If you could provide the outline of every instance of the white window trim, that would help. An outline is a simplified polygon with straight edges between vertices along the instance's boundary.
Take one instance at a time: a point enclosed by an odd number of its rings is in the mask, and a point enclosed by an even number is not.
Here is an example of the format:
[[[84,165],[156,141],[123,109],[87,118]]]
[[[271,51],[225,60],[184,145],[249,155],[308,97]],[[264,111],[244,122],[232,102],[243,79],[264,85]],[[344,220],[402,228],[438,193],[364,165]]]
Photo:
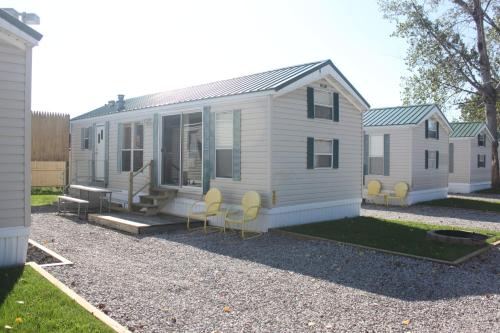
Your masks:
[[[438,139],[437,136],[439,124],[439,122],[438,120],[428,119],[428,127],[427,125],[428,138],[437,140]],[[431,130],[429,127],[429,126],[431,123],[435,123],[436,125],[436,130]],[[431,133],[435,133],[434,136],[431,136]]]
[[[320,138],[314,137],[314,169],[319,169],[317,170],[326,169],[333,169],[333,139]],[[327,141],[331,143],[331,149],[330,154],[320,153],[316,153],[316,141]],[[317,167],[316,164],[316,158],[317,154],[319,156],[331,156],[330,162],[330,166],[328,167]]]
[[[384,134],[377,134],[373,135],[369,135],[369,144],[368,165],[368,175],[375,176],[384,176],[385,163],[384,154]],[[381,137],[382,139],[382,154],[380,155],[372,155],[372,151],[371,146],[373,136],[374,137]],[[381,174],[377,174],[371,173],[371,158],[373,157],[378,157],[382,158],[382,172]]]
[[[433,150],[428,150],[428,170],[433,170],[437,169],[436,166],[436,161],[437,151]],[[431,155],[434,154],[434,158],[431,159]],[[434,162],[432,166],[431,161],[433,161]]]
[[[214,179],[219,180],[232,180],[234,175],[233,165],[233,161],[231,161],[231,177],[217,177],[217,130],[216,132],[217,118],[218,114],[225,113],[230,113],[231,115],[231,120],[232,122],[231,127],[232,131],[231,135],[233,139],[232,139],[231,143],[232,159],[234,159],[234,135],[233,137],[234,129],[234,111],[232,110],[224,110],[226,111],[221,111],[215,112],[214,137],[214,147],[215,153],[213,167],[214,165]],[[224,148],[227,149],[229,148]]]
[[[122,161],[121,162],[122,168],[121,172],[137,172],[135,171],[134,170],[134,152],[137,151],[142,151],[143,156],[141,169],[144,165],[144,147],[145,129],[144,122],[140,121],[135,121],[133,122],[123,123],[123,129],[127,126],[131,126],[131,147],[129,148],[123,148],[123,143],[122,141],[121,153],[122,153],[120,157],[121,157]],[[136,125],[142,125],[143,129],[142,138],[142,148],[134,148],[134,136],[135,138]],[[131,152],[130,157],[130,170],[126,171],[127,170],[123,170],[123,152],[125,151],[129,151]],[[126,135],[123,135],[122,140],[124,140],[125,136]]]
[[[83,139],[84,143],[84,146],[82,150],[89,150],[90,148],[90,128],[88,127],[84,127],[84,135]]]
[[[328,93],[330,95],[332,103],[331,105],[327,105],[319,103],[316,102],[316,93],[313,94],[314,98],[313,97],[314,113],[314,119],[325,120],[333,120],[334,116],[333,103],[334,105],[333,96],[334,92],[332,90],[317,88],[313,88],[314,90],[314,92],[319,91]],[[320,106],[327,107],[331,108],[332,112],[331,113],[332,117],[331,118],[327,118],[317,117],[316,114],[316,105]]]
[[[477,165],[478,170],[480,168],[486,168],[486,154],[478,154],[479,158],[479,162],[481,163],[482,162],[482,166]],[[484,161],[482,161],[480,160],[482,159],[484,158]]]

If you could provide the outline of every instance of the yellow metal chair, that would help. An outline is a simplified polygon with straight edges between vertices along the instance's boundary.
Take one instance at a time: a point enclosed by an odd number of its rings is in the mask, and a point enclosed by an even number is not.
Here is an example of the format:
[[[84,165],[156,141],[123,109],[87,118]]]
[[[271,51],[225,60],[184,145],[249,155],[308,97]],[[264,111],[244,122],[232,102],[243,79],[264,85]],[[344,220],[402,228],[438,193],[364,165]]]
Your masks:
[[[241,225],[241,237],[245,240],[245,225],[249,222],[255,220],[258,216],[260,211],[261,205],[261,199],[260,194],[254,191],[250,191],[245,193],[242,199],[241,204],[242,210],[227,210],[225,215],[224,224],[224,233],[231,224]],[[258,233],[257,237],[259,235],[262,233]]]
[[[203,227],[205,234],[207,231],[207,221],[209,217],[214,216],[221,214],[220,208],[222,203],[222,196],[221,191],[215,188],[211,188],[206,194],[203,201],[198,201],[193,204],[190,208],[188,212],[187,221],[187,229],[190,230],[190,221],[191,219],[204,221],[204,227]],[[197,211],[195,209],[198,207]]]
[[[367,185],[367,198],[372,198],[383,197],[384,199],[384,204],[386,195],[381,193],[381,190],[382,186],[379,180],[370,180]]]
[[[403,182],[397,182],[394,187],[394,191],[389,194],[385,196],[385,203],[387,207],[390,199],[399,199],[403,207],[404,206],[406,205],[406,198],[408,194],[409,190],[409,187],[407,183]]]

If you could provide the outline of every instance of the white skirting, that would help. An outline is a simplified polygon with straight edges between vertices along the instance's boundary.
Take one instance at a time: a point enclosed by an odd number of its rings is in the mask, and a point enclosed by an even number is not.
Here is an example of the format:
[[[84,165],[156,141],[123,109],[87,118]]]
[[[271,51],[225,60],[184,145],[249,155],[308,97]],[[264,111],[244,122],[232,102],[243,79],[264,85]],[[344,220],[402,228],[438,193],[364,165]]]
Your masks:
[[[491,188],[491,183],[489,180],[488,182],[468,183],[449,183],[449,193],[469,193],[485,189],[487,189]]]
[[[413,191],[409,192],[407,199],[407,204],[410,205],[420,202],[435,200],[440,199],[447,198],[448,192],[448,187],[444,188],[440,188],[425,190]]]
[[[29,227],[19,226],[21,227],[16,227],[0,228],[0,267],[22,265],[25,263],[27,251],[28,241],[30,231]]]
[[[347,217],[359,216],[361,200],[360,198],[343,200],[295,205],[291,206],[277,207],[269,209],[262,209],[257,220],[248,223],[246,229],[252,231],[267,232],[269,229],[294,225],[316,222],[340,219]],[[176,198],[164,207],[163,212],[180,216],[186,216],[189,208],[195,200],[183,198]],[[223,226],[223,216],[210,218],[210,225]],[[234,205],[230,205],[233,209],[239,207]],[[224,204],[222,209],[228,208]]]

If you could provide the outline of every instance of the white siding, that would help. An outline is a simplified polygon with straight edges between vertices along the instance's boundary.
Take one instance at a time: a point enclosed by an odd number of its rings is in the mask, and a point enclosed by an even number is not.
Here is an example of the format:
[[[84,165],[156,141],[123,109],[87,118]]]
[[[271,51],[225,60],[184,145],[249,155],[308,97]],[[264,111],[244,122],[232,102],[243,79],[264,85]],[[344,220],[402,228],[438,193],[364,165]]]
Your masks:
[[[413,177],[410,185],[411,191],[444,188],[448,187],[449,163],[449,138],[445,128],[439,123],[439,140],[431,138],[425,138],[425,121],[412,129],[413,139],[412,171]],[[431,168],[425,169],[425,150],[434,151],[439,151],[439,169]]]
[[[0,228],[12,227],[29,225],[29,218],[26,214],[25,204],[29,208],[29,202],[25,202],[25,180],[30,181],[25,178],[25,170],[26,142],[30,141],[29,137],[25,139],[25,130],[30,130],[26,124],[30,120],[25,118],[26,104],[30,102],[26,98],[26,85],[31,83],[27,69],[31,65],[27,63],[27,56],[30,52],[11,45],[0,39],[0,190]],[[0,243],[0,252],[3,250]]]
[[[219,188],[223,194],[225,203],[239,204],[244,193],[248,191],[256,191],[260,193],[262,197],[264,207],[266,207],[269,200],[268,180],[268,147],[267,132],[268,128],[267,115],[267,98],[260,97],[241,101],[242,102],[227,104],[211,104],[211,112],[227,111],[237,109],[241,109],[241,181],[234,181],[231,179],[222,179],[217,178],[211,180],[211,187]]]
[[[370,180],[377,180],[381,182],[382,186],[382,190],[393,190],[395,183],[402,182],[411,183],[411,178],[410,157],[411,151],[409,148],[411,145],[411,131],[409,127],[405,126],[383,127],[385,128],[373,126],[375,127],[364,127],[364,133],[368,135],[379,135],[390,134],[390,150],[389,148],[390,161],[389,176],[379,175],[371,175],[369,174],[365,176],[365,188]]]
[[[471,163],[470,159],[471,153],[471,139],[467,138],[458,138],[456,139],[450,138],[450,143],[454,143],[454,168],[453,172],[449,174],[449,183],[470,183],[470,169]],[[476,142],[477,145],[477,139]]]
[[[273,99],[272,104],[272,123],[271,127],[272,163],[271,173],[272,177],[271,190],[276,192],[276,207],[284,206],[361,198],[362,166],[362,137],[361,120],[362,114],[345,98],[340,93],[340,122],[324,119],[307,119],[307,90],[305,86],[291,92]],[[339,139],[339,169],[307,169],[307,137],[334,139]],[[320,84],[327,84],[328,88],[334,90],[324,79],[308,86],[320,89]]]

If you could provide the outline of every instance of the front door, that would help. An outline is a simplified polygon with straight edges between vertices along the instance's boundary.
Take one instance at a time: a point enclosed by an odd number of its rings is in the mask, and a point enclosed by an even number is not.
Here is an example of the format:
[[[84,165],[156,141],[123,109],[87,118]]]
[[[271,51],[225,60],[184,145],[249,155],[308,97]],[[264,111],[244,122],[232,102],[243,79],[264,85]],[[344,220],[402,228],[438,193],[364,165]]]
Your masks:
[[[202,147],[203,141],[202,116],[202,112],[191,112],[178,115],[164,116],[162,120],[161,165],[161,184],[167,185],[196,187],[201,188],[202,182]]]
[[[104,181],[105,175],[105,143],[106,145],[105,138],[105,125],[97,125],[96,127],[95,136],[94,141],[95,139],[95,180],[100,181]]]

